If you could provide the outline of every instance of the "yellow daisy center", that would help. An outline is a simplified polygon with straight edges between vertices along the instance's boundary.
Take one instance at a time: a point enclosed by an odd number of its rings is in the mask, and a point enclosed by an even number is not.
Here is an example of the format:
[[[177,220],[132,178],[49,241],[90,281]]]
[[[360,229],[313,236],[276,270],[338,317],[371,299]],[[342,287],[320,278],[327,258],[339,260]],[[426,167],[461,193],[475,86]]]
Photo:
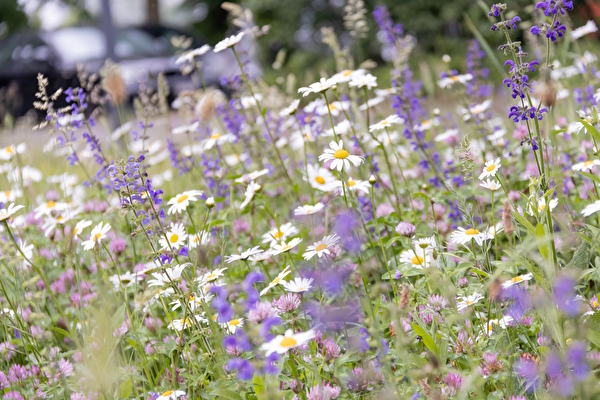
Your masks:
[[[599,304],[598,301],[594,301],[592,304],[594,308],[598,308]]]
[[[282,247],[282,251],[287,251],[291,249],[292,247],[290,245],[286,245]]]
[[[588,167],[594,164],[594,162],[592,161],[586,161],[585,163],[584,161],[584,166],[587,167]]]
[[[278,284],[280,282],[281,278],[279,276],[275,278],[272,282],[274,284]]]
[[[291,347],[296,345],[297,343],[297,342],[294,338],[290,337],[284,337],[280,343],[280,346],[283,347]]]
[[[10,196],[11,192],[12,191],[8,190],[4,192],[5,196],[8,197]]]
[[[345,71],[341,74],[345,77],[347,77],[351,75],[354,71],[352,70],[347,70]]]
[[[6,149],[6,151],[8,154],[12,154],[14,152],[12,146],[8,146]]]
[[[466,305],[470,305],[474,304],[474,301],[472,300],[467,299],[466,301]]]
[[[468,235],[478,235],[480,233],[479,230],[471,228],[470,228],[465,231],[465,233]]]
[[[56,205],[57,204],[53,201],[49,201],[46,206],[47,209],[54,208]]]
[[[229,325],[232,326],[239,326],[241,322],[239,319],[234,319],[230,321],[229,320]]]
[[[278,230],[274,235],[273,233],[273,237],[276,239],[279,239],[284,236],[284,233],[282,231]]]
[[[348,157],[349,155],[349,154],[346,150],[342,149],[340,149],[334,152],[334,158],[339,159],[344,159]]]
[[[179,238],[177,234],[172,234],[170,238],[170,242],[172,243],[176,243],[177,242]]]
[[[323,243],[321,244],[320,244],[316,247],[316,251],[321,251],[327,248],[327,245]]]
[[[348,186],[351,187],[355,186],[356,184],[356,182],[354,180],[350,179],[348,181]]]
[[[424,260],[423,258],[419,256],[416,256],[412,258],[411,261],[413,265],[420,265],[422,264]]]
[[[512,284],[513,283],[518,283],[523,281],[523,278],[520,276],[518,276],[511,279]]]
[[[488,172],[492,172],[496,167],[496,165],[494,164],[492,164],[486,168],[487,173]]]
[[[456,75],[457,76],[452,76],[450,79],[454,82],[458,81],[459,77]]]
[[[215,140],[220,138],[221,136],[221,134],[219,133],[215,133],[211,135],[210,138],[211,139]]]
[[[173,394],[173,392],[174,391],[171,390],[167,391],[163,393],[162,394],[163,397],[165,397],[169,396]]]
[[[98,233],[94,235],[92,239],[93,241],[97,241],[101,238],[102,234],[100,233]]]
[[[196,299],[197,298],[193,295],[190,295],[189,300],[191,302],[195,301]]]
[[[325,179],[321,176],[317,176],[315,179],[316,182],[322,185],[323,184],[325,183]]]
[[[75,227],[73,233],[75,235],[77,235],[78,231],[79,231],[77,227]]]
[[[206,276],[206,280],[209,281],[213,280],[217,278],[217,275],[215,273],[211,273]]]
[[[423,126],[424,126],[430,123],[430,120],[425,120],[420,124]]]
[[[182,195],[182,197],[181,195],[177,201],[178,204],[183,202],[187,200],[188,199],[188,195]]]
[[[539,204],[538,211],[540,211],[540,212],[545,210],[546,205],[545,204],[541,204],[540,206]]]

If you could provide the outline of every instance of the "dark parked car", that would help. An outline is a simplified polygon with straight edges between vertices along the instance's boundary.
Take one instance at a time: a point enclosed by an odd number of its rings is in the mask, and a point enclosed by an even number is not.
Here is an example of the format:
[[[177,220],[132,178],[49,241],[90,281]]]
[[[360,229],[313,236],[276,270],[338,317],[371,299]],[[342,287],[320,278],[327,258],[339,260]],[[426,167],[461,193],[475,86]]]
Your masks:
[[[99,72],[108,54],[105,38],[102,32],[94,27],[73,27],[47,32],[30,32],[17,34],[0,42],[0,101],[13,115],[20,116],[32,108],[37,90],[36,74],[41,73],[48,77],[50,84],[49,93],[61,87],[77,86],[77,65],[81,63],[87,66],[91,72]],[[115,61],[119,65],[129,97],[135,95],[141,84],[154,88],[159,73],[164,73],[171,88],[173,94],[199,86],[199,82],[195,82],[188,76],[181,75],[174,48],[170,44],[169,35],[182,34],[183,32],[167,28],[156,27],[152,29],[131,27],[117,30],[115,36]],[[208,84],[218,84],[221,76],[235,73],[230,57],[211,53],[205,55],[207,62],[203,62],[204,75]],[[199,39],[195,39],[193,45],[204,43]],[[12,95],[10,99],[3,98],[8,93]]]

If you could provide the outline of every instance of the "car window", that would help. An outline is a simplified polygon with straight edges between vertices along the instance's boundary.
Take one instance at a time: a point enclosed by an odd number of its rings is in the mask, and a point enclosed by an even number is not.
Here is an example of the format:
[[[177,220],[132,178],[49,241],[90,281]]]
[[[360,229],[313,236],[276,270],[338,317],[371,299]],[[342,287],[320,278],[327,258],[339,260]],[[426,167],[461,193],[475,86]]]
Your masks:
[[[44,41],[39,37],[31,35],[19,35],[2,42],[0,45],[0,65],[7,64],[13,62],[27,62],[35,60],[47,60],[50,56],[50,50]]]
[[[58,30],[51,33],[48,38],[52,45],[59,54],[62,60],[68,63],[76,63],[106,58],[106,45],[104,36],[100,30],[90,27],[84,28],[67,28]]]
[[[121,59],[127,59],[143,57],[152,57],[159,56],[164,54],[164,49],[157,47],[152,37],[145,32],[135,29],[127,29],[118,31],[116,36],[115,55]]]

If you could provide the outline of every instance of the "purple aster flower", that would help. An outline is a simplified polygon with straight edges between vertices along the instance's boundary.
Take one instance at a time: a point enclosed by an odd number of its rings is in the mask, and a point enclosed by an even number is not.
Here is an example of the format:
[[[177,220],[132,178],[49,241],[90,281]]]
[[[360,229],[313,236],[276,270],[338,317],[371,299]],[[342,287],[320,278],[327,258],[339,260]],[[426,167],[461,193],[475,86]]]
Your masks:
[[[575,288],[576,283],[575,280],[568,276],[562,276],[556,280],[554,288],[554,299],[559,309],[569,317],[576,317],[580,312],[580,304],[577,302]]]

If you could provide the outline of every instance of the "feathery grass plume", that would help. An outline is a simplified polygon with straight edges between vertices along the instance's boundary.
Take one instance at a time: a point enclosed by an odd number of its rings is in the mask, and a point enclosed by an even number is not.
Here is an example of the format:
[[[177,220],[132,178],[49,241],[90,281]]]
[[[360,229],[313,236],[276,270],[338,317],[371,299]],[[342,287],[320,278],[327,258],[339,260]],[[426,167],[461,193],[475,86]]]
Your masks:
[[[320,32],[322,36],[322,42],[329,46],[333,52],[336,64],[337,71],[341,71],[348,68],[347,49],[341,49],[338,39],[332,27],[321,27]]]
[[[466,182],[470,182],[473,177],[473,172],[475,168],[475,161],[478,159],[473,150],[470,146],[470,141],[467,134],[461,141],[459,145],[458,152],[458,158],[460,162],[461,171],[464,173],[463,178]]]
[[[512,208],[509,202],[508,201],[504,203],[502,211],[502,220],[504,228],[504,232],[508,235],[511,236],[514,231],[514,226],[511,213],[512,209]]]
[[[466,203],[464,199],[456,190],[449,181],[444,181],[445,186],[458,201],[458,207],[461,212],[465,215],[468,223],[472,226],[474,225],[473,220],[473,214],[471,210]]]
[[[111,61],[107,60],[101,70],[100,73],[102,77],[102,84],[103,88],[110,96],[115,105],[121,105],[125,99],[126,95],[126,89],[119,67]]]
[[[344,27],[350,34],[353,38],[362,39],[366,37],[368,33],[368,26],[366,20],[367,11],[364,2],[361,0],[349,0],[348,3],[344,7]]]
[[[404,285],[401,290],[400,296],[399,307],[402,309],[406,309],[409,303],[410,297],[410,290],[408,286]]]
[[[170,89],[164,75],[164,73],[160,73],[157,78],[158,86],[157,97],[158,95],[158,108],[160,113],[164,115],[168,113],[169,108],[168,97],[170,93]]]

